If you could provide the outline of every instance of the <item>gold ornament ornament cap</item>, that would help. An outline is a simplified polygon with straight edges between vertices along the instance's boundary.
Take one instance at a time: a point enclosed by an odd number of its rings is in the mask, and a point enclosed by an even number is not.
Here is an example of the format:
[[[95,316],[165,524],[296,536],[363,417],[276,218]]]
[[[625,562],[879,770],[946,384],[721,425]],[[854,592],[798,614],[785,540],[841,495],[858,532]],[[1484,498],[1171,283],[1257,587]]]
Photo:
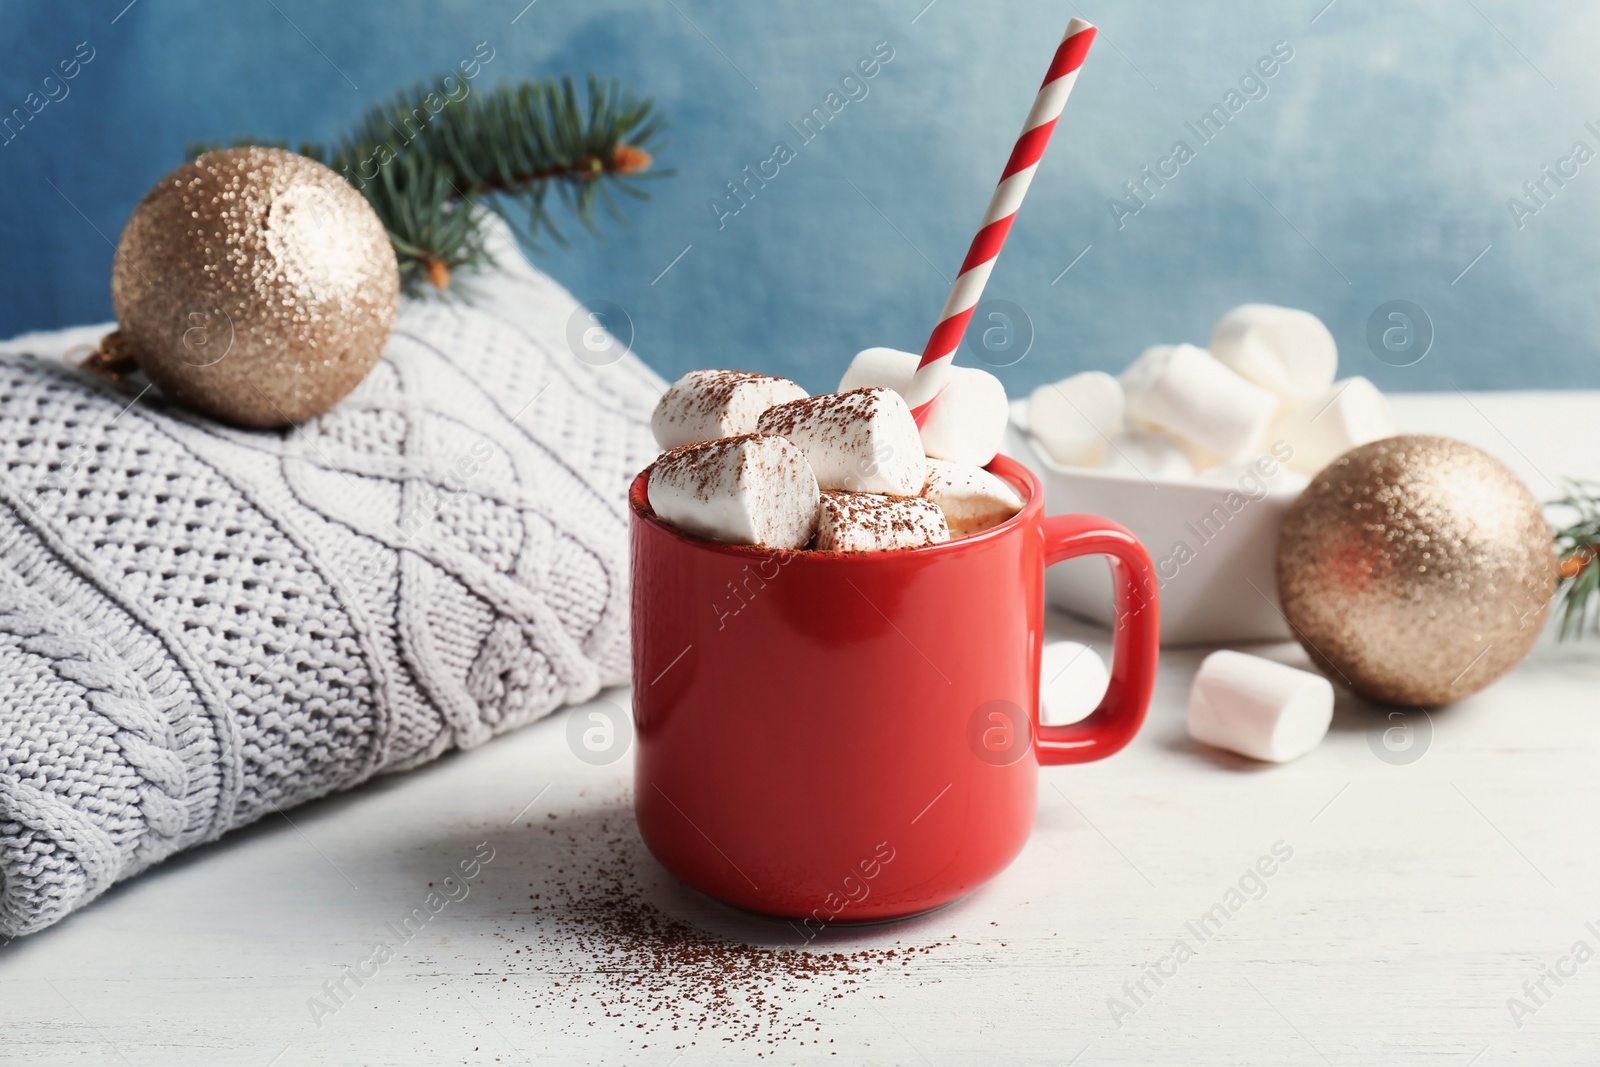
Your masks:
[[[210,153],[177,168],[152,188],[134,211],[121,236],[112,276],[113,304],[127,352],[163,393],[200,412],[243,427],[276,427],[299,422],[325,412],[362,380],[379,358],[396,316],[400,284],[397,260],[382,222],[361,194],[328,167],[290,151],[247,146]]]
[[[1551,532],[1536,499],[1520,479],[1497,459],[1462,442],[1440,436],[1396,436],[1354,448],[1320,471],[1292,506],[1280,531],[1276,580],[1285,615],[1308,654],[1330,677],[1373,701],[1431,707],[1460,699],[1487,686],[1522,661],[1542,631],[1558,581],[1558,563]]]

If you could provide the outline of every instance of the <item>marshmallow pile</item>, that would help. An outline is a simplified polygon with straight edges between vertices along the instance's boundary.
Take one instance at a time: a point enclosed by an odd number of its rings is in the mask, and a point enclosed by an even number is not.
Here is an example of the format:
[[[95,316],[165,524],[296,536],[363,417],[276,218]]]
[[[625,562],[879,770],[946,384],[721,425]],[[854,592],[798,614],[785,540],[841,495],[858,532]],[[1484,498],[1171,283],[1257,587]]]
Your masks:
[[[1041,450],[1057,463],[1155,479],[1184,480],[1213,471],[1224,472],[1268,450],[1292,470],[1310,477],[1348,449],[1394,434],[1384,397],[1365,377],[1336,380],[1337,348],[1331,333],[1317,317],[1306,311],[1251,303],[1231,310],[1213,328],[1209,351],[1189,344],[1151,346],[1117,377],[1098,371],[1081,373],[1034,390],[1028,405],[1028,431]]]
[[[728,370],[695,370],[672,383],[654,410],[651,429],[664,452],[650,468],[646,495],[655,514],[686,532],[715,541],[779,549],[851,552],[917,547],[981,533],[1020,512],[1024,502],[1009,483],[983,469],[999,451],[1009,411],[1003,385],[985,372],[960,367],[920,430],[904,398],[918,361],[917,355],[879,348],[860,352],[847,371],[838,392],[812,397],[792,380]]]

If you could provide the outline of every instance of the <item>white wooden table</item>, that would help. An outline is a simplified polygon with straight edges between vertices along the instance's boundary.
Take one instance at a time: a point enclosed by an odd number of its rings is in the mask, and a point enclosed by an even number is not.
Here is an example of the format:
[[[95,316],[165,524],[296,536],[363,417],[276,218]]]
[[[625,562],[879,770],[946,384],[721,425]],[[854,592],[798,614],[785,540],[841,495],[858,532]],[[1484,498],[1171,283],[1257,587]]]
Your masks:
[[[909,924],[823,934],[814,947],[944,946],[864,974],[840,996],[816,982],[768,997],[790,1034],[727,1042],[727,1029],[660,1031],[656,1017],[606,1015],[604,985],[573,952],[582,920],[530,916],[531,895],[575,890],[606,855],[633,856],[643,900],[712,934],[778,948],[799,945],[792,930],[730,913],[678,887],[641,852],[628,815],[629,760],[593,767],[573,756],[561,715],[483,748],[265,822],[126,884],[54,929],[0,948],[0,1061],[7,1064],[624,1063],[690,1066],[706,1062],[1200,1064],[1592,1064],[1600,1060],[1600,960],[1567,959],[1577,941],[1600,950],[1600,639],[1561,647],[1546,639],[1522,668],[1484,693],[1432,715],[1430,738],[1412,734],[1415,762],[1380,759],[1371,743],[1390,723],[1362,702],[1342,697],[1331,734],[1318,751],[1290,766],[1261,766],[1198,748],[1186,739],[1183,707],[1200,651],[1167,652],[1148,726],[1126,751],[1105,763],[1044,771],[1037,831],[1022,857],[992,885],[953,907]],[[1506,460],[1545,498],[1561,474],[1600,475],[1600,394],[1396,397],[1402,427],[1464,437]],[[475,879],[359,987],[348,981],[339,1010],[317,1018],[308,1004],[371,949],[482,841],[494,851]],[[1277,844],[1293,856],[1203,945],[1189,928]],[[1570,973],[1535,1002],[1522,986],[1555,966]],[[1051,619],[1055,633],[1103,644],[1103,635],[1065,618]],[[1166,955],[1180,937],[1199,951],[1180,965]],[[1531,1009],[1517,1026],[1507,1002],[1515,996]],[[605,818],[618,830],[611,845],[596,829]],[[1144,978],[1138,1003],[1124,988]]]

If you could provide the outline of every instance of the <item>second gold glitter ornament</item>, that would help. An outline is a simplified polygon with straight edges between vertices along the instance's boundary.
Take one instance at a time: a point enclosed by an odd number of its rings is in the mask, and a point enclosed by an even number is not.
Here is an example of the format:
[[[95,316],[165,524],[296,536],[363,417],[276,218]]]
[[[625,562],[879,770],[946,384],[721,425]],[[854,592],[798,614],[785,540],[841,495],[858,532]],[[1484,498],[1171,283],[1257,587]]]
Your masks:
[[[1450,438],[1417,435],[1387,438],[1350,450],[1319,473],[1296,501],[1284,521],[1278,546],[1277,581],[1283,610],[1308,655],[1331,676],[1371,700],[1402,705],[1438,705],[1477,692],[1520,663],[1541,633],[1557,583],[1557,561],[1551,534],[1537,501],[1512,471],[1482,451]]]
[[[168,396],[200,412],[241,427],[269,427],[297,423],[326,411],[360,382],[379,358],[397,313],[400,282],[396,257],[383,225],[363,196],[328,167],[295,153],[273,148],[251,147],[212,152],[185,164],[161,180],[138,205],[123,232],[113,270],[112,291],[120,332],[102,346],[101,361],[109,354],[130,358]]]

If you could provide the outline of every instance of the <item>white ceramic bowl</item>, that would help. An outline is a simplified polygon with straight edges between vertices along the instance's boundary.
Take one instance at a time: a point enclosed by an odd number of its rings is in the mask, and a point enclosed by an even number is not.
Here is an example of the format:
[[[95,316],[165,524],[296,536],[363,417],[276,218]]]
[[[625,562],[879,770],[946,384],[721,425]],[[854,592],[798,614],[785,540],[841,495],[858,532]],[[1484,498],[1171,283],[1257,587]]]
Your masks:
[[[1286,640],[1292,636],[1278,604],[1275,575],[1277,538],[1284,515],[1307,481],[1266,456],[1253,479],[1244,471],[1199,481],[1150,479],[1057,464],[1027,435],[1027,401],[1015,401],[1003,451],[1031,468],[1044,484],[1046,514],[1089,513],[1104,516],[1126,526],[1146,547],[1158,573],[1162,644],[1215,644]],[[1057,607],[1108,626],[1113,621],[1112,586],[1106,562],[1087,557],[1055,565],[1047,570],[1047,598]]]

